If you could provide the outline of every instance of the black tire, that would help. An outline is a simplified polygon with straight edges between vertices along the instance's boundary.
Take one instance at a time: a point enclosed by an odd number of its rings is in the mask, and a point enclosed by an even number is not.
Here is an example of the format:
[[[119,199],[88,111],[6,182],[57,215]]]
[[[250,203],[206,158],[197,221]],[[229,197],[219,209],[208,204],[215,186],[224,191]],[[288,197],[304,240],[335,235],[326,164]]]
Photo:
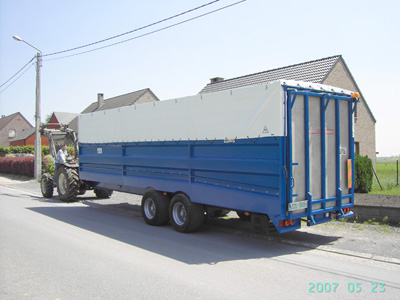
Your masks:
[[[42,175],[41,182],[41,190],[43,197],[48,198],[52,198],[54,189],[53,188],[53,179],[50,174],[46,173]]]
[[[179,232],[186,233],[197,231],[202,225],[204,221],[204,206],[196,203],[192,203],[186,195],[182,194],[176,194],[171,200],[169,207],[169,215],[171,224],[175,230]]]
[[[77,170],[73,168],[69,168],[64,166],[58,168],[57,174],[57,178],[56,182],[57,184],[57,189],[60,199],[65,202],[70,202],[75,201],[77,196],[79,192],[79,178]]]
[[[113,191],[112,190],[98,189],[97,190],[95,187],[94,192],[96,196],[96,197],[101,198],[107,199],[105,198],[110,198],[113,193]]]
[[[169,220],[169,200],[170,200],[168,196],[164,195],[160,192],[154,191],[149,191],[143,195],[141,205],[141,210],[142,216],[145,221],[148,225],[156,226],[165,225]]]

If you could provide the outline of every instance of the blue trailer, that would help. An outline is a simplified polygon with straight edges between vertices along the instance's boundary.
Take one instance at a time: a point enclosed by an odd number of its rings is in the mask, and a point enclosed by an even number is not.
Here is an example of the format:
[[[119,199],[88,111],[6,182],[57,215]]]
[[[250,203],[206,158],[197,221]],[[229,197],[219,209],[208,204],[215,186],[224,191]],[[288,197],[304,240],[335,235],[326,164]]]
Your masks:
[[[241,216],[248,216],[254,221],[267,226],[272,224],[280,234],[300,228],[302,219],[310,226],[354,215],[350,210],[354,203],[354,156],[353,115],[359,96],[355,93],[330,86],[293,81],[281,80],[266,84],[125,107],[79,115],[79,179],[94,188],[118,191],[143,195],[141,208],[144,221],[150,225],[162,225],[170,222],[174,229],[181,232],[191,232],[199,229],[206,217],[227,210],[236,211]]]

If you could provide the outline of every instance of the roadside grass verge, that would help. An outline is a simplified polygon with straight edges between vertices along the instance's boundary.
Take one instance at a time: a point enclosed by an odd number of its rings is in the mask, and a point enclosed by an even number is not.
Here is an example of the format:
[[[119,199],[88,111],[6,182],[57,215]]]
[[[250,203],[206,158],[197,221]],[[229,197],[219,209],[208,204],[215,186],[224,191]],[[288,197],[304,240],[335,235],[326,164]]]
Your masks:
[[[377,176],[382,187],[382,191],[377,180],[374,175],[372,187],[370,194],[375,194],[396,195],[400,195],[400,185],[397,185],[397,180],[396,161],[400,159],[395,157],[390,158],[377,158],[376,166],[376,170]]]

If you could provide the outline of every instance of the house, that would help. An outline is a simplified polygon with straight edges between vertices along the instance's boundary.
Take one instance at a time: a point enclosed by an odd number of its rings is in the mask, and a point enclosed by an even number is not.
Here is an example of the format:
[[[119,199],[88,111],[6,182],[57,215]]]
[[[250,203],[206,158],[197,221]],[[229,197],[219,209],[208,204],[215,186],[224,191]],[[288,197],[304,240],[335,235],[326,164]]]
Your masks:
[[[57,129],[61,128],[61,125],[68,125],[74,118],[78,116],[78,113],[58,112],[53,112],[47,126],[48,129]]]
[[[14,138],[19,134],[26,130],[33,128],[33,127],[25,118],[20,112],[19,112],[6,116],[2,116],[0,119],[0,146],[6,147],[10,146],[10,140]]]
[[[226,79],[220,77],[212,78],[210,83],[203,88],[199,93],[207,93],[253,85],[262,84],[280,79],[304,81],[309,82],[324,84],[357,92],[360,94],[360,101],[357,106],[355,113],[354,135],[355,143],[355,153],[371,158],[375,167],[376,161],[376,139],[375,126],[376,120],[355,80],[341,55],[339,55],[325,58],[266,71],[225,80]]]
[[[35,128],[31,127],[31,128],[19,132],[16,136],[9,140],[11,146],[20,146],[35,145]],[[48,129],[59,129],[61,126],[61,124],[66,125],[78,115],[77,113],[54,112],[52,115],[48,124]],[[41,135],[41,146],[49,146],[49,141],[47,137]]]
[[[97,101],[92,103],[82,111],[82,114],[105,110],[127,106],[135,105],[144,103],[151,102],[159,101],[158,97],[148,88],[107,99],[104,99],[104,95],[100,93],[97,96]],[[78,132],[78,117],[75,117],[67,126],[72,129],[76,132]]]
[[[33,127],[34,128],[27,129],[18,134],[17,136],[12,139],[10,139],[10,146],[22,146],[35,145],[35,128]],[[41,145],[44,146],[49,146],[49,142],[48,138],[42,135],[41,136]]]

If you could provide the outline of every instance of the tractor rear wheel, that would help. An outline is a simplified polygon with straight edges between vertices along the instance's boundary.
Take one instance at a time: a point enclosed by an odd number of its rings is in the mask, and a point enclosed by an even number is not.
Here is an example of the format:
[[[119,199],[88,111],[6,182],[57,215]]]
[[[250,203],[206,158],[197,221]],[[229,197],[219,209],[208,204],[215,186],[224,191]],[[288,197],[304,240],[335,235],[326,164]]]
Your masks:
[[[64,166],[58,167],[57,175],[57,179],[56,181],[57,185],[57,189],[60,199],[65,202],[71,202],[75,200],[79,192],[79,178],[78,174],[77,169]]]

